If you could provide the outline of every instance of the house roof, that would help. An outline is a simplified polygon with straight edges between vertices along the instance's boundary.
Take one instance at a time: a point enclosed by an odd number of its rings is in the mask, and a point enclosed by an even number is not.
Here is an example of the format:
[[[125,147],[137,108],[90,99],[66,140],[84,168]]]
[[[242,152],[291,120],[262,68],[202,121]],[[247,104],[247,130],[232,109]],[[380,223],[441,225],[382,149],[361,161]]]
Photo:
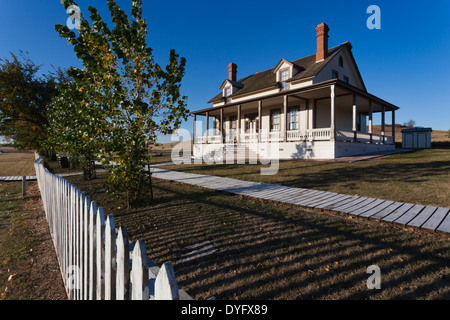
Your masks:
[[[322,61],[316,63],[316,56],[315,54],[290,62],[300,71],[287,81],[290,82],[313,77],[347,44],[345,43],[328,50],[327,58]],[[226,98],[236,97],[260,90],[274,88],[278,85],[276,79],[275,73],[273,72],[276,68],[275,66],[274,68],[253,74],[253,75],[237,80],[243,87],[231,95]],[[208,103],[222,102],[223,96],[222,92],[210,100]]]

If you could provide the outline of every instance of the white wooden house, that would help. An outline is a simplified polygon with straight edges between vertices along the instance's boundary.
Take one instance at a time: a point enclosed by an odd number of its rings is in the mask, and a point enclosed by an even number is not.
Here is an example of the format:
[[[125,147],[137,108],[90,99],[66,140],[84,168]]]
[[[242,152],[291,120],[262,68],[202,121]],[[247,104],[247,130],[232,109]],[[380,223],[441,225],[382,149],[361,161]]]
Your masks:
[[[263,144],[277,142],[280,159],[311,158],[331,159],[339,157],[395,149],[395,112],[399,107],[369,93],[366,88],[352,53],[352,45],[348,42],[328,49],[328,26],[323,22],[316,27],[317,49],[315,54],[293,61],[282,59],[274,64],[274,68],[237,79],[237,65],[231,62],[228,67],[228,78],[224,80],[220,87],[221,92],[211,99],[212,107],[194,112],[194,156],[199,157],[235,146],[245,146],[257,153]],[[381,134],[373,134],[373,113],[381,113]],[[391,114],[392,132],[385,132],[386,112]]]

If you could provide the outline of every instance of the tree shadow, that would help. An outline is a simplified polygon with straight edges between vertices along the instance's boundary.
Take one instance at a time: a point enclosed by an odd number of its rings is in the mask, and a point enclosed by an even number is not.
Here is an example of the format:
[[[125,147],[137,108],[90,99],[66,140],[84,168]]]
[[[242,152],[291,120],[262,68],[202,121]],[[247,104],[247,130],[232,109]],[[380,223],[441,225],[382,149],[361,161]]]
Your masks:
[[[439,296],[445,299],[450,298],[450,283],[447,277],[450,259],[450,243],[385,226],[368,224],[363,221],[349,221],[342,217],[323,215],[313,212],[307,212],[295,206],[285,205],[188,186],[173,182],[154,185],[160,192],[170,195],[156,207],[130,213],[129,219],[136,219],[136,224],[143,225],[134,236],[144,237],[148,246],[148,255],[159,264],[171,259],[180,285],[196,298],[207,298],[212,295],[220,299],[381,299],[385,297],[403,299],[419,299]],[[188,244],[209,240],[218,250],[209,256],[178,264],[180,251]],[[374,264],[380,266],[383,279],[381,291],[369,290],[365,283],[369,275],[366,271],[367,267]],[[404,292],[405,282],[411,289]]]

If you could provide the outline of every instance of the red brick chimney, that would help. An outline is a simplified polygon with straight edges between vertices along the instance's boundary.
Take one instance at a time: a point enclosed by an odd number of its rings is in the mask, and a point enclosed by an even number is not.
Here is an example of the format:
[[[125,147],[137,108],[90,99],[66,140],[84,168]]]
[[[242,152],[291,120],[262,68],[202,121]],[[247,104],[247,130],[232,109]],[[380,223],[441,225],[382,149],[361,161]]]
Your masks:
[[[228,79],[232,81],[237,81],[236,77],[237,75],[237,65],[233,63],[230,63],[228,66]]]
[[[328,51],[328,34],[329,28],[325,23],[321,23],[315,29],[317,33],[316,35],[317,41],[316,62],[323,60],[327,57]]]

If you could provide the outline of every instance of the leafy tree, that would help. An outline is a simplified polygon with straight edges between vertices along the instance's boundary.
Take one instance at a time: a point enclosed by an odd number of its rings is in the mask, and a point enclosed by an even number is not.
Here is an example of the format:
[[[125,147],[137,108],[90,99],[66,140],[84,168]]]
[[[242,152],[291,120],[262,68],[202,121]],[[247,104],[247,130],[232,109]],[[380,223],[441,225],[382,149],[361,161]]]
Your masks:
[[[72,164],[78,163],[82,166],[85,180],[90,180],[95,177],[95,171],[94,156],[98,143],[94,138],[94,134],[90,130],[95,129],[95,123],[91,122],[95,117],[79,116],[80,112],[90,113],[89,105],[83,101],[84,95],[78,89],[73,79],[68,75],[66,71],[58,70],[58,77],[60,80],[57,86],[59,93],[52,103],[52,111],[49,115],[49,124],[47,128],[47,139],[46,144],[51,149],[58,152],[68,154]]]
[[[57,94],[57,90],[55,86],[56,80],[53,75],[38,76],[40,66],[38,66],[28,57],[26,53],[20,52],[19,56],[11,53],[11,59],[0,59],[0,134],[8,136],[13,140],[12,145],[19,149],[43,150],[43,142],[46,134],[45,129],[48,123],[48,115],[50,111],[50,104],[52,100]]]
[[[87,124],[86,138],[98,142],[98,147],[95,151],[98,158],[109,171],[108,188],[116,194],[124,196],[129,206],[141,202],[148,196],[149,186],[149,171],[145,170],[149,155],[149,145],[155,143],[158,133],[170,134],[179,127],[182,121],[187,119],[186,97],[180,94],[180,84],[185,72],[185,59],[181,57],[172,49],[167,66],[163,69],[153,60],[152,49],[147,46],[147,22],[142,16],[142,0],[133,0],[131,8],[131,20],[114,0],[107,0],[114,28],[110,29],[99,14],[97,9],[92,6],[88,8],[92,25],[83,17],[77,33],[66,26],[56,25],[55,30],[72,45],[77,56],[83,63],[84,69],[73,68],[68,69],[69,75],[74,78],[75,87],[70,89],[77,91],[82,95],[76,105],[79,121]],[[68,0],[63,3],[66,9],[72,5],[76,5],[74,1]]]

